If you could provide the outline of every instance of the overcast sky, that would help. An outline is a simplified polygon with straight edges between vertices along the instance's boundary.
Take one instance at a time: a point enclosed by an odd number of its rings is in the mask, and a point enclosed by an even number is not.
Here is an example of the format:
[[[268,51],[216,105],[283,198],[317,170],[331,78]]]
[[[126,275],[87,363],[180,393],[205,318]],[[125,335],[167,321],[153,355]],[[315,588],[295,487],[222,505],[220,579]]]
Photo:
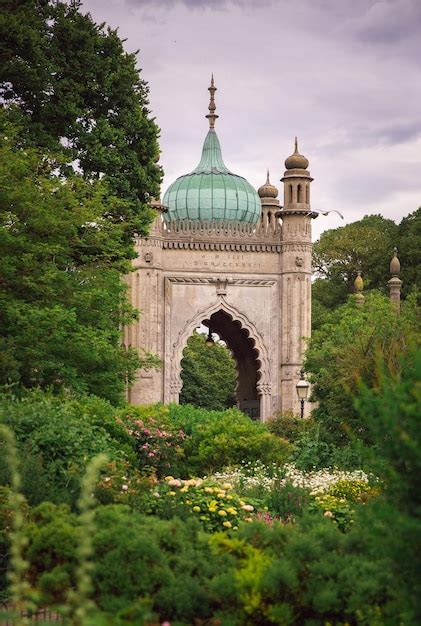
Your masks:
[[[128,51],[140,50],[138,57],[142,76],[150,85],[150,107],[161,129],[161,162],[165,171],[163,192],[175,178],[192,170],[198,163],[207,126],[208,87],[212,71],[215,77],[218,120],[216,126],[225,162],[232,171],[245,177],[257,188],[265,181],[266,168],[270,169],[271,181],[280,188],[285,159],[293,150],[294,135],[298,135],[300,151],[307,156],[314,181],[312,185],[312,206],[314,210],[339,209],[348,223],[371,213],[378,213],[398,221],[421,204],[421,0],[86,0],[81,7],[98,22],[105,21],[112,27],[118,27]],[[344,224],[336,215],[318,218],[314,223],[314,239],[324,230]]]

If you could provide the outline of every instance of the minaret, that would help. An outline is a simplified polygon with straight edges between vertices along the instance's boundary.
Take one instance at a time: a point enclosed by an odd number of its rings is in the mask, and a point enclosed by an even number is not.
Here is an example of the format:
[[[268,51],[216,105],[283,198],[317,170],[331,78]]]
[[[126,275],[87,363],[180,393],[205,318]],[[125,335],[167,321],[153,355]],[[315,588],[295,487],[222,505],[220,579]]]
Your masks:
[[[362,273],[361,271],[357,271],[357,276],[354,281],[355,299],[357,306],[361,306],[360,307],[364,304],[365,298],[362,292],[363,292],[364,285],[363,280],[361,275]]]
[[[261,199],[262,210],[261,217],[261,222],[265,231],[267,231],[270,227],[274,229],[278,220],[275,215],[279,210],[279,206],[280,202],[277,198],[278,194],[278,189],[270,183],[269,176],[269,171],[268,169],[266,183],[258,189],[258,194]]]
[[[293,407],[294,414],[300,415],[300,403],[296,391],[296,385],[300,377],[306,343],[311,333],[311,220],[313,216],[310,207],[310,184],[313,180],[307,168],[309,164],[308,159],[299,153],[297,138],[295,138],[295,149],[293,154],[286,159],[285,164],[286,170],[282,179],[284,186],[284,206],[276,215],[282,218],[282,252],[280,274],[281,272],[281,328],[282,344],[281,367],[281,402],[282,410]],[[309,414],[309,405],[306,403],[305,412]]]
[[[394,251],[394,255],[391,260],[390,265],[390,271],[392,278],[388,282],[390,293],[390,299],[395,307],[398,314],[400,310],[400,293],[401,289],[402,281],[399,277],[400,269],[400,262],[397,256],[397,249],[395,246]]]

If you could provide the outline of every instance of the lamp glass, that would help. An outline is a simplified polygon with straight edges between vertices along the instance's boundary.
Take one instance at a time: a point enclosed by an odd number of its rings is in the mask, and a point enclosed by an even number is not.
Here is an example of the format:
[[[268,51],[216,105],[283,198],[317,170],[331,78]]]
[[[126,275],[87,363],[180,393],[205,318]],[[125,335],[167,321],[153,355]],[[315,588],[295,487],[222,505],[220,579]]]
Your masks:
[[[306,380],[300,379],[296,385],[297,394],[300,400],[306,400],[308,393],[310,385],[309,384]]]

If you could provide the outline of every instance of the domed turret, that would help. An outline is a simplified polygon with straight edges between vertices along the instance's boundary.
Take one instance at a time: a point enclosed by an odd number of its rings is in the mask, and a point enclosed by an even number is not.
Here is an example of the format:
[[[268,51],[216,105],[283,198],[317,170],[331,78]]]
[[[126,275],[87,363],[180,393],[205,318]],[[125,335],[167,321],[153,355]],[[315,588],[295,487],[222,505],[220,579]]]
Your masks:
[[[277,198],[278,194],[278,190],[275,186],[270,183],[269,176],[269,169],[267,172],[267,178],[265,184],[258,188],[258,194],[261,199],[268,198]]]
[[[255,223],[259,220],[261,208],[260,198],[255,190],[246,179],[230,171],[224,163],[218,138],[214,128],[215,121],[218,117],[215,112],[214,94],[216,90],[213,77],[209,88],[210,94],[209,114],[205,116],[209,119],[209,130],[203,146],[201,159],[197,167],[190,173],[177,178],[166,191],[163,197],[163,204],[169,209],[164,216],[165,221],[180,220],[184,219],[205,221],[210,220],[237,221]]]
[[[294,153],[285,160],[285,167],[287,170],[296,169],[302,169],[306,170],[309,164],[309,160],[298,152],[298,144],[297,137],[295,137],[295,148]]]

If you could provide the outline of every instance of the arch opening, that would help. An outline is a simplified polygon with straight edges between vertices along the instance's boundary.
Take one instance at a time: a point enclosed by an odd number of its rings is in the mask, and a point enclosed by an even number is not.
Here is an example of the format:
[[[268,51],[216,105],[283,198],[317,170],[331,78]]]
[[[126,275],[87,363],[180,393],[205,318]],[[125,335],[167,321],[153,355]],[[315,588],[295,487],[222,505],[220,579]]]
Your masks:
[[[247,329],[243,327],[240,321],[236,320],[224,310],[220,309],[201,321],[202,330],[204,326],[211,331],[215,340],[221,340],[229,350],[235,362],[236,370],[235,402],[238,408],[253,419],[260,419],[261,413],[260,403],[261,399],[258,390],[258,383],[261,377],[261,368],[262,364],[259,357],[259,353],[254,340]],[[180,401],[183,402],[183,396],[184,384],[180,396]],[[184,381],[182,369],[180,378]],[[184,349],[183,357],[185,357],[186,349]],[[183,368],[183,359],[180,366]]]

